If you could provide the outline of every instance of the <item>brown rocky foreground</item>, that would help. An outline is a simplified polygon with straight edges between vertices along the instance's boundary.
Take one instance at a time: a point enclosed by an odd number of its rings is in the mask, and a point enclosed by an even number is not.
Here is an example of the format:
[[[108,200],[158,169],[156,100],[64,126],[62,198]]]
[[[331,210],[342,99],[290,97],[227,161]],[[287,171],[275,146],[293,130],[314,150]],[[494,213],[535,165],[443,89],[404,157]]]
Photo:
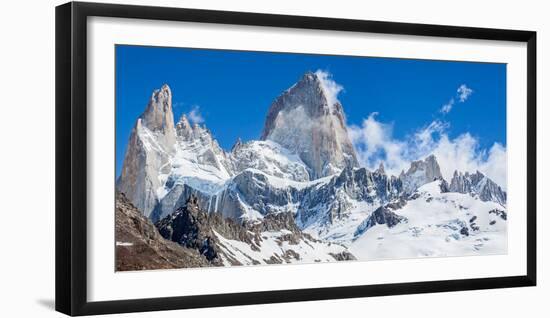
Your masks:
[[[184,247],[174,242],[164,239],[150,220],[143,216],[140,211],[131,204],[124,194],[117,192],[116,199],[116,271],[146,270],[149,269],[168,269],[190,267],[195,267],[212,266],[213,264],[207,260],[205,256],[201,255],[197,250]]]

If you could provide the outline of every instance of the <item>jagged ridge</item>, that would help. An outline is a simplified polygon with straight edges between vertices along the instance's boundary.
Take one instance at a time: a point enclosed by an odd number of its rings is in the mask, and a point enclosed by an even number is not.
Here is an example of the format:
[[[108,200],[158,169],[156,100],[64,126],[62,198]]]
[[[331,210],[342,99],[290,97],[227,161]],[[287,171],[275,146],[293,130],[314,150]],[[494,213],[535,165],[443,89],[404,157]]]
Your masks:
[[[155,224],[164,238],[175,242],[187,248],[195,249],[214,265],[276,264],[303,261],[327,261],[350,260],[356,259],[341,245],[321,242],[304,233],[295,225],[293,215],[289,213],[270,214],[260,222],[250,222],[236,223],[233,219],[225,218],[220,213],[208,213],[201,210],[196,197],[192,196],[188,201],[185,206],[177,209],[174,214],[170,215]]]

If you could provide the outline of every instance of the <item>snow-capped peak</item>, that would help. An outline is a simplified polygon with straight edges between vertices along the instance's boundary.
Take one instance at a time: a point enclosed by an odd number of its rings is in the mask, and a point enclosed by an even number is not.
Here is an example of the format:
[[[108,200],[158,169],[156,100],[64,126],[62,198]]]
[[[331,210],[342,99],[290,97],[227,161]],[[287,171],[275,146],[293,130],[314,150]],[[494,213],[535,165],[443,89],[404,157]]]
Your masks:
[[[381,174],[381,175],[386,174],[385,171],[384,165],[383,162],[380,162],[379,166],[377,170],[375,170],[376,173]]]
[[[140,117],[142,118],[142,124],[152,131],[160,131],[167,132],[168,129],[173,129],[174,125],[174,121],[172,109],[172,93],[168,85],[164,84],[161,88],[153,91],[149,102],[145,110]]]
[[[317,73],[307,72],[299,81],[279,96],[271,106],[268,112],[262,135],[261,140],[270,140],[299,155],[301,159],[308,167],[311,177],[315,179],[334,174],[339,172],[347,166],[357,167],[358,163],[355,151],[346,131],[345,118],[342,106],[334,97],[336,89],[334,84],[327,84],[328,79],[319,77]]]

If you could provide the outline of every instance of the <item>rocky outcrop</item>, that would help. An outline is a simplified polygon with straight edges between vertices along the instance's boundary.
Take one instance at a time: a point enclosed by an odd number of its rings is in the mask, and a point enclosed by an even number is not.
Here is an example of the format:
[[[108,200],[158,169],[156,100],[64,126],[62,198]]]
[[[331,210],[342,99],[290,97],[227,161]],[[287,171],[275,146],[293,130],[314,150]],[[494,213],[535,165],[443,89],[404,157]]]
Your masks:
[[[482,201],[491,201],[499,203],[505,206],[506,204],[507,195],[505,191],[489,178],[477,170],[476,173],[471,174],[467,172],[463,174],[455,171],[449,187],[449,192],[468,193],[479,196]]]
[[[282,187],[278,184],[275,179],[259,171],[253,170],[245,170],[234,178],[226,192],[233,193],[247,206],[264,215],[281,212],[290,212],[289,205],[295,203],[299,202],[302,196],[300,189],[291,185]]]
[[[391,228],[402,222],[406,222],[408,220],[404,217],[399,215],[391,211],[388,207],[383,206],[378,208],[366,219],[360,225],[355,232],[355,236],[359,236],[370,228],[378,224],[385,224],[389,228]]]
[[[197,203],[202,210],[212,213],[219,212],[225,217],[236,219],[251,219],[284,212],[291,212],[296,214],[296,220],[302,228],[314,222],[321,223],[331,223],[346,216],[347,212],[354,202],[365,202],[374,206],[387,203],[399,198],[403,194],[401,179],[378,172],[371,172],[364,168],[346,168],[338,175],[322,182],[294,183],[270,176],[261,171],[253,169],[247,169],[231,179],[222,191],[213,195],[209,196],[187,185],[178,185],[164,197],[151,216],[154,222],[172,213],[174,207],[182,207],[193,194],[197,197]]]
[[[438,162],[434,155],[430,155],[423,160],[413,161],[410,167],[406,172],[402,172],[399,177],[403,184],[403,188],[405,192],[409,194],[413,192],[418,188],[423,185],[439,179],[443,179]]]
[[[305,227],[313,223],[332,223],[336,220],[344,218],[349,210],[354,204],[354,202],[363,202],[374,206],[384,204],[399,198],[402,194],[403,185],[400,179],[396,177],[387,175],[379,170],[373,172],[369,171],[365,168],[354,168],[348,167],[342,171],[339,175],[333,178],[328,182],[321,185],[317,185],[304,189],[301,197],[301,201],[297,213],[297,219],[298,223]]]
[[[195,196],[191,196],[185,206],[178,209],[172,214],[156,223],[157,228],[162,236],[187,248],[195,250],[206,258],[212,265],[231,265],[288,263],[302,260],[304,255],[300,254],[305,250],[308,255],[312,253],[333,261],[355,258],[344,247],[336,244],[324,243],[302,232],[295,223],[292,213],[280,213],[267,215],[260,221],[245,221],[238,223],[233,219],[224,217],[219,213],[208,213],[201,210],[198,200]],[[274,252],[272,244],[279,245],[279,252]]]
[[[204,257],[199,254],[196,250],[185,248],[173,242],[164,239],[159,233],[155,226],[135,208],[129,200],[121,193],[116,193],[116,200],[115,228],[116,248],[116,270],[121,271],[151,269],[165,269],[191,267],[211,266],[212,264]]]
[[[175,136],[174,118],[172,108],[172,93],[168,85],[164,84],[161,88],[154,91],[146,108],[140,117],[142,125],[154,133],[158,133],[162,142],[167,148],[167,150],[172,151],[175,143]]]
[[[275,100],[268,112],[261,139],[274,141],[291,151],[297,153],[308,168],[312,179],[316,179],[336,173],[349,166],[354,167],[358,166],[356,154],[346,130],[345,117],[341,104],[335,99],[334,92],[329,92],[323,79],[317,74],[309,72],[302,77],[300,81],[287,90]]]
[[[219,255],[222,252],[219,247],[219,240],[214,231],[216,231],[225,237],[225,238],[251,242],[248,234],[244,228],[231,219],[227,219],[217,213],[209,213],[202,211],[199,207],[197,197],[191,196],[186,205],[178,209],[172,214],[156,223],[160,233],[164,238],[175,242],[185,247],[197,250],[200,254],[205,256],[210,262],[217,265],[221,265],[222,261]]]

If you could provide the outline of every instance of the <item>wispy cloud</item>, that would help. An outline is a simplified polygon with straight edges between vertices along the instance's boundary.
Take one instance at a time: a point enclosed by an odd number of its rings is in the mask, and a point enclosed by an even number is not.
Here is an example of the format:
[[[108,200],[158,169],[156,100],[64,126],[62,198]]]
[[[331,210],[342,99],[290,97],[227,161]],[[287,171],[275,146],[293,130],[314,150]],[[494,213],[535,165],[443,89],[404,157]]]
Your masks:
[[[466,84],[461,84],[457,90],[457,92],[460,102],[465,102],[473,92],[473,90],[465,85]]]
[[[204,122],[204,118],[201,113],[200,111],[200,107],[198,105],[194,105],[191,110],[187,113],[187,116],[192,123],[195,124],[200,124]]]
[[[445,104],[444,104],[440,110],[441,113],[445,114],[449,113],[452,109],[454,105],[455,101],[454,98],[452,98]]]
[[[368,118],[364,119],[361,126],[357,126],[353,125],[348,128],[348,134],[356,150],[356,152],[362,165],[372,170],[379,165],[380,162],[384,162],[384,165],[389,168],[388,173],[398,174],[400,169],[407,165],[408,150],[405,142],[393,138],[393,123],[382,123],[376,119],[377,113],[370,113]]]
[[[446,114],[450,112],[453,108],[455,104],[455,100],[458,99],[458,102],[463,103],[467,101],[470,96],[474,91],[465,84],[462,84],[457,88],[456,95],[450,99],[447,103],[442,106],[440,110],[441,113]]]
[[[423,159],[432,153],[436,156],[444,178],[449,181],[455,170],[473,172],[478,170],[487,175],[501,186],[506,189],[506,147],[499,143],[495,143],[488,149],[480,148],[478,139],[467,132],[451,139],[447,132],[450,126],[448,122],[436,120],[419,129],[411,134],[401,139],[393,137],[393,124],[377,121],[377,113],[373,113],[362,122],[361,126],[353,126],[348,127],[349,136],[356,149],[361,165],[371,170],[375,170],[382,161],[387,172],[396,176],[403,170],[407,170],[410,166],[411,161]]]
[[[323,90],[328,102],[329,106],[331,106],[338,102],[338,94],[345,88],[339,84],[335,82],[332,78],[332,74],[327,71],[318,69],[315,73],[320,81]]]

